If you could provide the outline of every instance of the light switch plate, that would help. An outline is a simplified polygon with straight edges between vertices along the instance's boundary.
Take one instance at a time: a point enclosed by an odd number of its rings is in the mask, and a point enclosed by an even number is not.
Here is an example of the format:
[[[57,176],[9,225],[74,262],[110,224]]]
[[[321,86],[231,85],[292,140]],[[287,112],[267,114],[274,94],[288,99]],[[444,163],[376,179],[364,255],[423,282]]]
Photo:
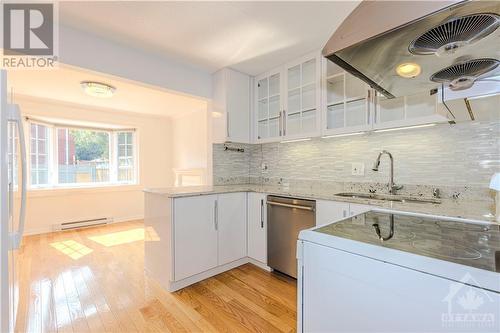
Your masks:
[[[364,163],[352,163],[351,170],[352,175],[357,176],[364,176],[365,172],[365,168]]]

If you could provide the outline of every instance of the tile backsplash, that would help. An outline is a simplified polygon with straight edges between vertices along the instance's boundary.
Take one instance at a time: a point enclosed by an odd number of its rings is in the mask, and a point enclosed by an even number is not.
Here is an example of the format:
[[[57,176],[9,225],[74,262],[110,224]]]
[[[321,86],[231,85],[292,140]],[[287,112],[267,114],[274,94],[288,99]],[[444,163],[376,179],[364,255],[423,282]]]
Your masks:
[[[288,143],[248,144],[229,144],[246,149],[243,153],[223,150],[223,144],[215,144],[213,151],[214,184],[260,183],[315,182],[374,183],[387,183],[389,176],[389,157],[382,156],[379,172],[370,170],[380,150],[387,150],[393,154],[395,180],[397,184],[470,187],[487,189],[491,176],[496,172],[500,172],[500,122],[470,122],[453,125],[442,124],[431,127],[326,139],[315,138],[309,141]],[[364,165],[364,175],[352,175],[352,163],[360,163]]]

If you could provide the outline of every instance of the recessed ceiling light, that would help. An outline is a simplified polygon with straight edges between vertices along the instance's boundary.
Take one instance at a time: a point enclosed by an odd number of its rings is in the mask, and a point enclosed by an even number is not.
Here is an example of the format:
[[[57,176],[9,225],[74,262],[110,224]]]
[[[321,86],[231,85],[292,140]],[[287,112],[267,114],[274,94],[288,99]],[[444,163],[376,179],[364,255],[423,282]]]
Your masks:
[[[398,65],[396,69],[397,74],[402,77],[407,78],[413,78],[421,74],[421,66],[415,63],[403,63],[399,65]]]
[[[80,83],[82,88],[86,94],[95,97],[107,98],[112,97],[114,93],[116,90],[116,88],[110,85],[104,83],[89,81],[84,81]]]

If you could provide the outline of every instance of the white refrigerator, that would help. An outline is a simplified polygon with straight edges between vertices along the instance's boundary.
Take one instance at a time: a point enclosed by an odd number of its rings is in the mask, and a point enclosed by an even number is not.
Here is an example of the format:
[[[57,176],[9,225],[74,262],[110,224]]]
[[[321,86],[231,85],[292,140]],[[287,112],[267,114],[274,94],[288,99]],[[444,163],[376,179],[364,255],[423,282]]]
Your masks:
[[[13,332],[15,327],[18,303],[18,253],[21,243],[24,227],[26,203],[26,147],[22,121],[18,105],[10,103],[7,85],[7,74],[6,70],[0,70],[0,203],[0,315],[0,332]]]

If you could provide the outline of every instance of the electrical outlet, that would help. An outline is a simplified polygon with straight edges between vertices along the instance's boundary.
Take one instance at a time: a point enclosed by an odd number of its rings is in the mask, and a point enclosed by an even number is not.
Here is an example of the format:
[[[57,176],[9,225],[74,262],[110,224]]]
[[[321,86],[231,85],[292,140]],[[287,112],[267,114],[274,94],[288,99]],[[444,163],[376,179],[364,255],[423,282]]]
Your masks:
[[[357,176],[364,176],[365,171],[364,170],[364,163],[352,163],[351,171],[352,175]]]

